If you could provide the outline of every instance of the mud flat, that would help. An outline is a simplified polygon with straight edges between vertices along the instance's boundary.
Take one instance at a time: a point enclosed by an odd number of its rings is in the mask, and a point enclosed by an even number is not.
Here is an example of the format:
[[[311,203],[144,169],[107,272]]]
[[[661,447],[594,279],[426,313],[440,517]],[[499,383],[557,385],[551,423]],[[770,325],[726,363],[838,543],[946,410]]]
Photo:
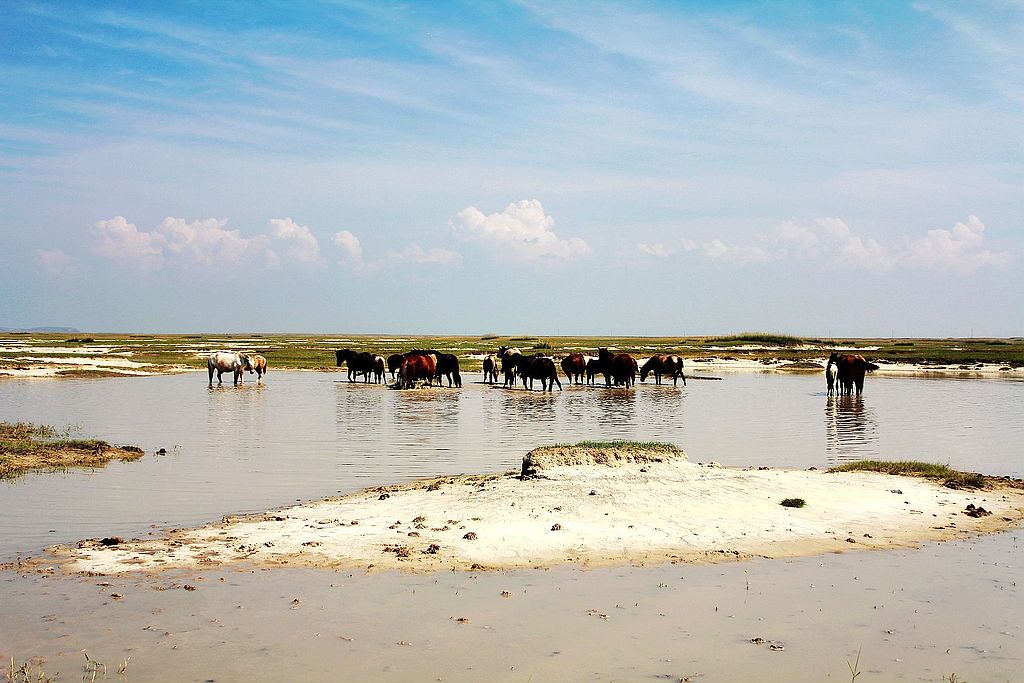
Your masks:
[[[570,563],[585,566],[679,562],[711,562],[759,557],[792,557],[859,549],[887,549],[999,531],[1018,525],[1024,517],[1024,491],[1003,486],[984,490],[954,490],[928,480],[874,473],[722,468],[714,464],[690,463],[683,452],[670,446],[618,447],[552,447],[534,450],[525,458],[523,471],[492,475],[463,475],[370,489],[342,497],[288,507],[260,515],[224,518],[221,522],[194,529],[174,529],[162,538],[130,541],[114,538],[80,542],[77,547],[55,546],[34,564],[58,566],[67,573],[114,574],[237,566],[241,568],[287,566],[435,571],[545,567]],[[793,497],[805,500],[805,507],[784,507],[780,502]]]

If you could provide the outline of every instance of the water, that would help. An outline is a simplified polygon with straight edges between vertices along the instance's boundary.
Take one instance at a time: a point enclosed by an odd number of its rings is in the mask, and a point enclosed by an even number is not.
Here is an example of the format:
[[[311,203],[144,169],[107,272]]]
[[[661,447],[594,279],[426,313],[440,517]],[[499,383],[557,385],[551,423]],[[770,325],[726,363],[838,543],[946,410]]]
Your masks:
[[[502,471],[518,468],[524,453],[537,445],[584,440],[635,439],[673,442],[686,450],[692,460],[739,466],[822,467],[862,458],[921,459],[990,474],[1024,475],[1024,460],[1018,447],[1024,440],[1024,423],[1019,418],[1024,382],[995,380],[944,380],[870,378],[863,397],[826,397],[821,376],[724,372],[720,381],[690,381],[687,387],[640,385],[634,390],[580,387],[549,393],[493,388],[468,375],[464,390],[392,391],[378,385],[349,384],[339,373],[275,372],[264,386],[206,388],[206,374],[78,380],[7,380],[0,383],[0,419],[74,427],[82,435],[143,446],[148,456],[135,463],[113,463],[102,470],[33,474],[0,485],[0,561],[36,551],[49,544],[110,535],[135,536],[158,527],[194,525],[231,513],[258,511],[371,486],[442,474]],[[163,446],[169,455],[152,455]]]
[[[0,572],[0,660],[41,658],[44,671],[76,679],[86,650],[114,671],[129,656],[128,680],[356,680],[734,680],[793,681],[850,680],[848,665],[858,656],[866,680],[936,681],[955,672],[961,680],[1017,680],[1024,669],[1024,593],[1018,586],[1023,530],[893,552],[851,552],[814,557],[717,565],[635,567],[415,575],[399,572],[368,574],[319,570],[173,572],[154,576],[68,577]],[[141,445],[150,451],[143,460],[89,472],[34,474],[0,486],[0,554],[34,553],[45,544],[107,534],[137,535],[158,527],[197,524],[234,511],[259,510],[372,485],[437,474],[510,469],[534,446],[559,441],[622,438],[670,441],[686,448],[693,460],[714,460],[729,465],[823,466],[863,457],[920,458],[994,474],[1023,475],[1020,410],[1024,382],[869,378],[863,399],[825,397],[820,376],[723,374],[723,381],[691,381],[686,388],[639,386],[634,392],[590,387],[546,395],[468,385],[463,391],[398,392],[340,382],[337,373],[276,372],[267,386],[206,390],[204,374],[101,380],[15,380],[0,382],[0,419],[77,425],[83,434]],[[749,642],[754,636],[785,643],[780,653]],[[151,455],[161,445],[170,455]]]

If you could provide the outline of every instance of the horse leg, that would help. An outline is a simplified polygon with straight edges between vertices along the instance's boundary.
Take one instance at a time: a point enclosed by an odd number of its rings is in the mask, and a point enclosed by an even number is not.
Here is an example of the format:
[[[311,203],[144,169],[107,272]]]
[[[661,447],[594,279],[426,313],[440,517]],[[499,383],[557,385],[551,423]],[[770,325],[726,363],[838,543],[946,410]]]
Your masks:
[[[208,367],[209,377],[209,387],[213,387],[213,382],[214,368],[211,366]]]

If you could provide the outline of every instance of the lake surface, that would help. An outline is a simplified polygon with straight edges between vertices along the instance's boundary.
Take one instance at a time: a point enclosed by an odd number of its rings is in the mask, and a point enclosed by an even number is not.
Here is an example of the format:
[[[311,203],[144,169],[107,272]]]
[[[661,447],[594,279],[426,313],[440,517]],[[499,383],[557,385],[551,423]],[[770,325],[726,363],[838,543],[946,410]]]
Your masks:
[[[548,393],[490,387],[467,373],[464,389],[393,391],[378,385],[349,384],[342,373],[282,372],[269,374],[267,384],[207,388],[205,372],[140,378],[36,380],[11,379],[0,382],[0,419],[74,427],[78,434],[142,446],[148,454],[136,463],[113,463],[102,470],[33,474],[0,485],[0,560],[37,552],[46,545],[108,535],[138,536],[158,527],[196,525],[232,513],[256,511],[379,485],[440,474],[518,469],[523,454],[538,445],[585,440],[635,439],[673,442],[686,450],[693,461],[713,461],[732,466],[822,467],[864,458],[925,460],[990,474],[1024,475],[1024,421],[1020,420],[1024,381],[869,378],[863,397],[826,397],[822,376],[769,373],[720,373],[721,380],[690,380],[687,386],[643,384],[632,390],[580,386]],[[163,446],[166,456],[152,454]]]
[[[1006,533],[892,552],[851,552],[795,559],[721,564],[414,574],[297,569],[170,572],[154,576],[90,577],[0,572],[0,660],[39,658],[38,669],[74,678],[82,671],[83,649],[114,671],[130,656],[126,680],[235,681],[266,680],[498,681],[557,680],[723,680],[794,681],[849,680],[855,659],[866,680],[1018,680],[1024,664],[1024,591],[1019,586],[1022,529]],[[0,555],[35,554],[45,545],[110,534],[141,535],[160,527],[199,524],[236,511],[255,511],[370,486],[437,474],[511,469],[534,446],[562,441],[621,438],[670,441],[685,448],[693,461],[714,460],[727,465],[824,466],[867,457],[924,459],[994,474],[1024,475],[1021,410],[1024,381],[869,378],[863,399],[825,397],[820,375],[722,373],[722,381],[691,380],[686,388],[640,386],[634,391],[582,387],[548,395],[469,384],[462,390],[392,391],[348,383],[336,373],[276,372],[265,387],[207,389],[205,374],[97,380],[11,380],[0,382],[0,419],[77,426],[79,433],[144,446],[146,458],[93,471],[35,474],[0,484]],[[786,649],[774,652],[751,638],[775,641]]]

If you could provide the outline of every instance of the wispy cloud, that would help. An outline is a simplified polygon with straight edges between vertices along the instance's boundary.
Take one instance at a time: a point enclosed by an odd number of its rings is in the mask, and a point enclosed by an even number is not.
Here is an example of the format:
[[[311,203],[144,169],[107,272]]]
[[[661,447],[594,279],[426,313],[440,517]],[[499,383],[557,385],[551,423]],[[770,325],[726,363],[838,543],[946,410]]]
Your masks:
[[[797,259],[812,260],[835,268],[884,271],[899,267],[920,267],[958,274],[971,274],[984,267],[1007,268],[1014,259],[1009,252],[986,248],[984,236],[985,225],[973,214],[967,221],[956,223],[952,230],[938,229],[928,231],[924,237],[909,239],[900,244],[884,245],[878,241],[858,234],[843,220],[836,218],[820,218],[807,225],[785,220],[774,231],[758,235],[747,244],[728,244],[718,237],[700,244],[685,239],[682,246],[689,251],[700,251],[706,258],[744,264]]]
[[[45,272],[49,276],[59,278],[69,276],[74,271],[74,260],[63,251],[59,249],[49,250],[40,249],[35,251],[34,256],[35,264]]]
[[[431,264],[449,266],[457,266],[462,264],[463,256],[458,252],[441,248],[432,248],[426,249],[416,244],[411,244],[402,250],[389,252],[389,258],[394,261],[406,263],[421,264]]]
[[[642,254],[659,258],[667,258],[672,254],[671,250],[664,245],[660,243],[649,244],[645,243],[638,243],[636,246],[637,250]]]

